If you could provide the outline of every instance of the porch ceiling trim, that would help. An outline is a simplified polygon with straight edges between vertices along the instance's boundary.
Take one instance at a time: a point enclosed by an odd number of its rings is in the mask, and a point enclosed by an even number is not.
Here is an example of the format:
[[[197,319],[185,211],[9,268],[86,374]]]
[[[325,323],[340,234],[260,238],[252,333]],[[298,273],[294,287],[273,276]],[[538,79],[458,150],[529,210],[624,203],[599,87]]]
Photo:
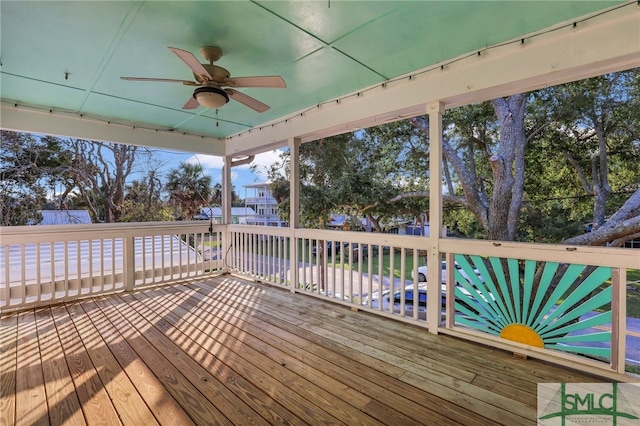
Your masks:
[[[14,105],[3,102],[0,111],[1,122],[3,129],[90,140],[120,143],[166,149],[221,156],[225,156],[225,140],[206,136],[202,136],[160,128],[146,128],[133,125],[113,122],[104,119],[80,116],[74,113],[69,113],[52,110],[51,111]]]

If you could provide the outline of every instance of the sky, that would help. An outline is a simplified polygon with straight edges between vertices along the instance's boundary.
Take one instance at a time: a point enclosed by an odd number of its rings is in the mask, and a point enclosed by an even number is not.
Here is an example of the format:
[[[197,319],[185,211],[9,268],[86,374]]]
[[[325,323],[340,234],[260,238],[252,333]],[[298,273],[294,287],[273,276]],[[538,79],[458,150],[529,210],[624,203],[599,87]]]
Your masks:
[[[201,165],[206,176],[210,176],[213,184],[222,183],[222,169],[224,162],[222,157],[168,150],[149,148],[153,153],[154,164],[161,164],[157,170],[161,173],[163,181],[167,177],[171,170],[179,167],[181,162]],[[252,163],[234,167],[232,169],[231,179],[236,192],[243,199],[247,197],[244,185],[268,181],[267,170],[274,162],[278,161],[281,150],[273,150],[256,155]],[[146,176],[149,166],[139,161],[129,177],[128,182]],[[64,192],[63,186],[52,189],[47,195],[51,198],[55,198],[57,194]],[[104,154],[108,162],[110,156],[109,151],[105,150]],[[42,134],[33,134],[38,137],[42,137]],[[253,164],[256,170],[250,169]],[[250,197],[254,192],[248,192]]]
[[[160,170],[165,176],[173,169],[178,168],[181,162],[201,165],[206,175],[211,177],[213,184],[222,183],[222,169],[224,162],[222,157],[162,150],[153,150],[157,159],[163,164]],[[252,163],[244,165],[238,166],[232,168],[231,178],[237,194],[242,198],[245,198],[245,192],[244,185],[261,182],[265,182],[268,180],[267,171],[270,165],[279,160],[279,150],[273,150],[256,155]],[[252,165],[256,166],[254,171],[250,170]]]

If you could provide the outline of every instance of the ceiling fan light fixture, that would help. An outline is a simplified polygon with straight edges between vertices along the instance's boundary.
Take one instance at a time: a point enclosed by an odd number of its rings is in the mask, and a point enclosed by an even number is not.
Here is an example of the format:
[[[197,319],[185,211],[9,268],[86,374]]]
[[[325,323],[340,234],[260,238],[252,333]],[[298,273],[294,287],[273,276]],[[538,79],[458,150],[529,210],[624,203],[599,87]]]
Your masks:
[[[195,90],[193,96],[198,102],[201,105],[207,108],[216,109],[221,107],[229,102],[229,97],[225,91],[219,88],[215,87],[200,87]]]

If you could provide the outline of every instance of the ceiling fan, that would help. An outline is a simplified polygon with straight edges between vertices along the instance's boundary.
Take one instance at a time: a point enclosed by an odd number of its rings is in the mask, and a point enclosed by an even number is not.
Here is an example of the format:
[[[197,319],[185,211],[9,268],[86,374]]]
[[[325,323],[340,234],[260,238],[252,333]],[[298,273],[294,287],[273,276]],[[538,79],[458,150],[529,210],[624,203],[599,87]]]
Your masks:
[[[207,46],[200,49],[202,55],[210,64],[201,64],[197,58],[190,52],[172,47],[167,47],[191,68],[195,81],[159,78],[131,77],[120,77],[124,80],[164,82],[173,82],[191,86],[201,86],[196,88],[191,98],[183,105],[182,109],[194,109],[201,105],[207,108],[217,109],[223,106],[232,99],[260,113],[267,111],[269,106],[249,96],[234,89],[247,87],[258,88],[286,88],[286,82],[279,76],[231,77],[229,71],[214,64],[222,55],[222,50],[218,47]]]

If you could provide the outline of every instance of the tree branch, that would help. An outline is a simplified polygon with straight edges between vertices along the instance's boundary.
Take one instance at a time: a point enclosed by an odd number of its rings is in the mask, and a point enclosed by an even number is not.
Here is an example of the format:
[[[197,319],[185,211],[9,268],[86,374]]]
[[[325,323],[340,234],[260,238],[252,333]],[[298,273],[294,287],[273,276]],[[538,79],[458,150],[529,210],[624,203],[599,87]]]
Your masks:
[[[563,150],[562,153],[567,160],[575,169],[582,183],[586,193],[590,195],[594,194],[593,188],[590,185],[584,172],[584,171],[575,158],[567,151]]]

